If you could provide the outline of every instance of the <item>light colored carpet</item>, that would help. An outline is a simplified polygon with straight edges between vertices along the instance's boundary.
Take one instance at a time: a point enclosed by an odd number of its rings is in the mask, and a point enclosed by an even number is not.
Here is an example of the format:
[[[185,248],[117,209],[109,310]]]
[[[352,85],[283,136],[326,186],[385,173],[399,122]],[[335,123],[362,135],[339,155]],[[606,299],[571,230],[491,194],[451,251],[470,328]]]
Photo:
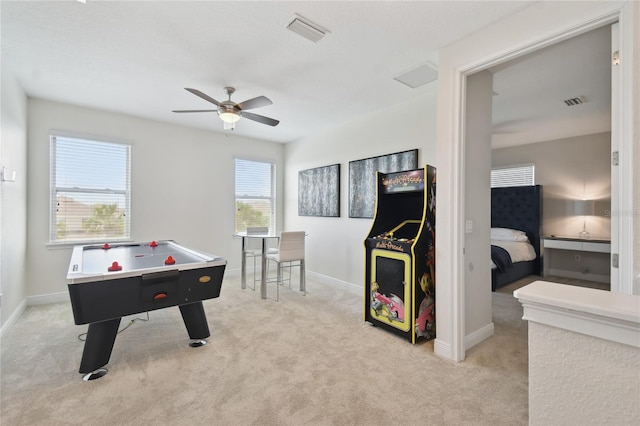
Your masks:
[[[435,356],[432,342],[413,345],[391,333],[362,322],[362,295],[360,290],[343,289],[308,275],[308,296],[283,288],[280,302],[259,299],[259,292],[240,290],[239,278],[226,275],[220,298],[204,302],[211,331],[207,346],[192,349],[177,307],[150,312],[150,322],[136,322],[117,337],[106,377],[85,383],[78,372],[83,345],[77,338],[87,327],[74,325],[69,303],[29,307],[3,338],[1,354],[1,422],[3,426],[24,425],[390,425],[526,425],[528,421],[527,328],[519,303],[509,294],[494,293],[495,336],[468,351],[466,361],[456,364]]]

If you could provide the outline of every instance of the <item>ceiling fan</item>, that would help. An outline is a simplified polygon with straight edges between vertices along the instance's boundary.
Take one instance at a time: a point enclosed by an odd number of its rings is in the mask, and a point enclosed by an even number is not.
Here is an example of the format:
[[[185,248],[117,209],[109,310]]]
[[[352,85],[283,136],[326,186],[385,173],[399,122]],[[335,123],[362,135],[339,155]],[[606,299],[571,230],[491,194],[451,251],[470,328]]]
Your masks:
[[[237,121],[242,117],[264,124],[271,126],[279,125],[279,121],[268,117],[248,112],[245,110],[271,105],[273,102],[265,96],[260,96],[238,103],[231,101],[231,95],[235,92],[235,88],[231,87],[225,87],[224,90],[228,97],[227,101],[219,102],[211,97],[196,89],[188,88],[184,88],[189,92],[217,106],[217,109],[203,110],[173,110],[174,113],[214,112],[216,112],[224,124],[224,130],[233,130]]]

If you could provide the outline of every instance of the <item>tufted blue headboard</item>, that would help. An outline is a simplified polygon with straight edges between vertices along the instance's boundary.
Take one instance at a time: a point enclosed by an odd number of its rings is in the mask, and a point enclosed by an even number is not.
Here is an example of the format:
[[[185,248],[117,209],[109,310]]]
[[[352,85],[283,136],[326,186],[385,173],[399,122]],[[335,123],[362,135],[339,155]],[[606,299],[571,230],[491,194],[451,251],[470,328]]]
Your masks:
[[[542,185],[536,185],[534,186],[491,188],[491,227],[497,227],[515,229],[526,232],[529,239],[535,250],[538,257],[538,267],[541,265],[540,260],[540,240],[542,228],[541,224],[542,220]]]

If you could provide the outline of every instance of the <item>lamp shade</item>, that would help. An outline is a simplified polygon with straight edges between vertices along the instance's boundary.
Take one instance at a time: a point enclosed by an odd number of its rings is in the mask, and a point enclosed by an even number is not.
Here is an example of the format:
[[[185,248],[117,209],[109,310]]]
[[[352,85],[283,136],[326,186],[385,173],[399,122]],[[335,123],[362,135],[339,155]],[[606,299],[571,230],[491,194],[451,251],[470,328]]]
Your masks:
[[[222,121],[226,123],[233,123],[237,122],[240,118],[240,115],[236,113],[236,112],[232,110],[222,111],[221,112],[220,109],[218,114]]]
[[[593,216],[595,211],[595,204],[594,200],[576,200],[574,207],[574,211],[575,215],[580,216]]]

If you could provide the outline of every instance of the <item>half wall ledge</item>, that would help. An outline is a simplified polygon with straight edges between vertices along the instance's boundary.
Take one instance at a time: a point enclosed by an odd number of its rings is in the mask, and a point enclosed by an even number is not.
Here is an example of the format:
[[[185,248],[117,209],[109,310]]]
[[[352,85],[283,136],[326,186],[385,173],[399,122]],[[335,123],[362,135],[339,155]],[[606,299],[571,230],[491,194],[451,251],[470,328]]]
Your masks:
[[[615,293],[542,281],[536,281],[514,292],[515,297],[522,303],[524,311],[523,319],[528,320],[529,394],[529,426],[592,424],[638,425],[640,420],[640,375],[637,370],[640,363],[640,296]]]
[[[606,291],[542,281],[536,281],[513,292],[515,296],[523,306],[524,312],[523,319],[594,337],[640,348],[640,296],[614,293]]]

